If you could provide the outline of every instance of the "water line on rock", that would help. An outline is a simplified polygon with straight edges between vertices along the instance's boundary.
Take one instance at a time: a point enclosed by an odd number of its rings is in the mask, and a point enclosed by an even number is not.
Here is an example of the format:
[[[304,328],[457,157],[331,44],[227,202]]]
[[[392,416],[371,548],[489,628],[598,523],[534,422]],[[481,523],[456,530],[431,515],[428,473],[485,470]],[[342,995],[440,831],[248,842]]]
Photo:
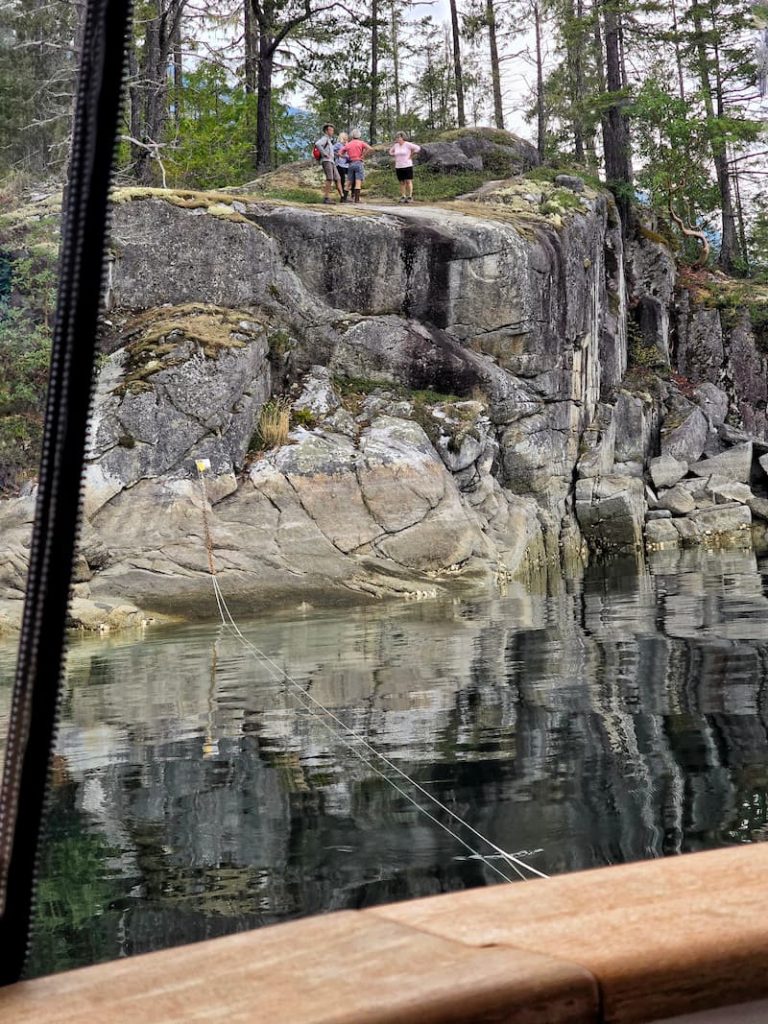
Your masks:
[[[291,676],[243,634],[233,617],[220,586],[215,567],[212,538],[207,513],[208,500],[204,474],[211,467],[208,459],[195,461],[202,494],[204,534],[214,594],[222,624],[249,652],[262,661],[272,678],[281,683],[288,683],[291,688],[287,692],[307,711],[314,716],[335,739],[343,744],[371,770],[390,785],[394,790],[505,881],[512,882],[512,878],[489,860],[489,855],[483,855],[406,791],[350,741],[353,740],[414,788],[434,806],[493,850],[495,855],[503,859],[521,880],[526,880],[525,871],[536,877],[545,878],[550,877],[515,855],[504,850],[477,830],[400,768],[306,690]]]

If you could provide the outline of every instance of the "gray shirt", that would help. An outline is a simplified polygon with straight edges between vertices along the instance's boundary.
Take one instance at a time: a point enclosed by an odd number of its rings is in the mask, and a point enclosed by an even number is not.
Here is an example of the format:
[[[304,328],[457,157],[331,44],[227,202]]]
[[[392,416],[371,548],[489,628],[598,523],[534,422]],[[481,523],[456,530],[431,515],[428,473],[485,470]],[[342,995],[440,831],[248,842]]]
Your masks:
[[[333,139],[326,134],[323,134],[316,142],[315,144],[321,153],[321,159],[324,161],[334,161]]]

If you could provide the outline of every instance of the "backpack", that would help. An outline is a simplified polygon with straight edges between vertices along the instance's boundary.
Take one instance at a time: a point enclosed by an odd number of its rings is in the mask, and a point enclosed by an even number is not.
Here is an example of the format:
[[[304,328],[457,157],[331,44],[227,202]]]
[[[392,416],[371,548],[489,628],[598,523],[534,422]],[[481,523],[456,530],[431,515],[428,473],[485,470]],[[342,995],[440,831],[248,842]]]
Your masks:
[[[312,156],[316,161],[320,161],[322,158],[322,154],[319,148],[315,144],[312,149]]]

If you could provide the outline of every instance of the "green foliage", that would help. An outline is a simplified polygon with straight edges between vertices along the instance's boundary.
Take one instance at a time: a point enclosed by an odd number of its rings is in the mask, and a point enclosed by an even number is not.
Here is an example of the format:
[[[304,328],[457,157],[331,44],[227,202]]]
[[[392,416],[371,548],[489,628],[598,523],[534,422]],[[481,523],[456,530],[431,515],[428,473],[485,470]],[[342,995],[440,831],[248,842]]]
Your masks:
[[[629,316],[627,322],[628,364],[628,369],[656,371],[660,370],[665,364],[663,357],[655,345],[647,343],[643,335],[639,324],[634,316]]]
[[[112,900],[120,894],[117,882],[108,876],[105,865],[115,853],[99,835],[89,831],[85,822],[78,816],[74,825],[65,832],[53,820],[52,834],[42,849],[36,898],[32,945],[25,973],[27,977],[69,969],[104,959],[105,954],[102,937],[92,923],[107,911]]]
[[[418,201],[440,202],[454,199],[461,195],[477,190],[484,182],[493,178],[494,174],[481,172],[437,173],[417,168],[414,179],[414,196]],[[372,197],[379,196],[395,199],[400,196],[399,183],[391,170],[372,170],[367,173],[365,185],[365,194]]]
[[[316,424],[316,417],[308,408],[301,408],[292,411],[291,416],[291,424],[301,426],[311,430]]]
[[[0,175],[10,170],[27,172],[37,177],[60,174],[67,158],[75,68],[70,50],[78,11],[85,9],[69,3],[48,4],[31,0],[6,0],[0,7],[0,158]]]
[[[55,262],[56,246],[34,245],[38,235],[32,233],[33,252],[23,250],[13,253],[6,252],[1,262],[3,287],[0,291],[0,492],[12,492],[34,473],[38,463],[42,438],[44,403],[47,384],[52,323],[55,304],[56,271]]]
[[[206,63],[202,63],[186,76],[183,99],[174,147],[165,161],[169,184],[175,187],[210,189],[243,182],[253,176],[253,141],[255,133],[255,98],[229,83],[223,69]]]
[[[698,217],[712,212],[717,207],[718,195],[709,171],[709,138],[706,117],[702,116],[699,104],[693,99],[683,99],[667,90],[656,77],[650,77],[641,87],[632,106],[637,149],[643,161],[637,176],[639,185],[648,191],[651,207],[667,216],[670,204],[687,224],[694,225]]]

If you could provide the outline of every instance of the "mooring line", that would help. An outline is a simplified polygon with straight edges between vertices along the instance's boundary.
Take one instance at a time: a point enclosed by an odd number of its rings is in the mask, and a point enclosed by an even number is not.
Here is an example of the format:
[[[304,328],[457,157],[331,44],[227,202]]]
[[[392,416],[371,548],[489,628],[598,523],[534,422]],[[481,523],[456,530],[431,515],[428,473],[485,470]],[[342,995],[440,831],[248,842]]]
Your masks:
[[[205,540],[214,594],[222,624],[248,651],[263,662],[272,678],[279,683],[289,683],[293,690],[286,691],[318,720],[334,738],[345,746],[377,775],[387,782],[391,787],[490,869],[506,881],[513,882],[511,878],[409,794],[350,742],[349,737],[364,748],[413,787],[437,808],[499,855],[521,879],[525,879],[524,870],[539,878],[548,878],[546,874],[495,844],[438,799],[318,700],[244,635],[233,617],[219,584],[213,553],[213,546],[207,514],[208,500],[204,474],[210,467],[209,459],[196,460],[202,497]],[[346,736],[323,719],[322,714],[336,724]]]

